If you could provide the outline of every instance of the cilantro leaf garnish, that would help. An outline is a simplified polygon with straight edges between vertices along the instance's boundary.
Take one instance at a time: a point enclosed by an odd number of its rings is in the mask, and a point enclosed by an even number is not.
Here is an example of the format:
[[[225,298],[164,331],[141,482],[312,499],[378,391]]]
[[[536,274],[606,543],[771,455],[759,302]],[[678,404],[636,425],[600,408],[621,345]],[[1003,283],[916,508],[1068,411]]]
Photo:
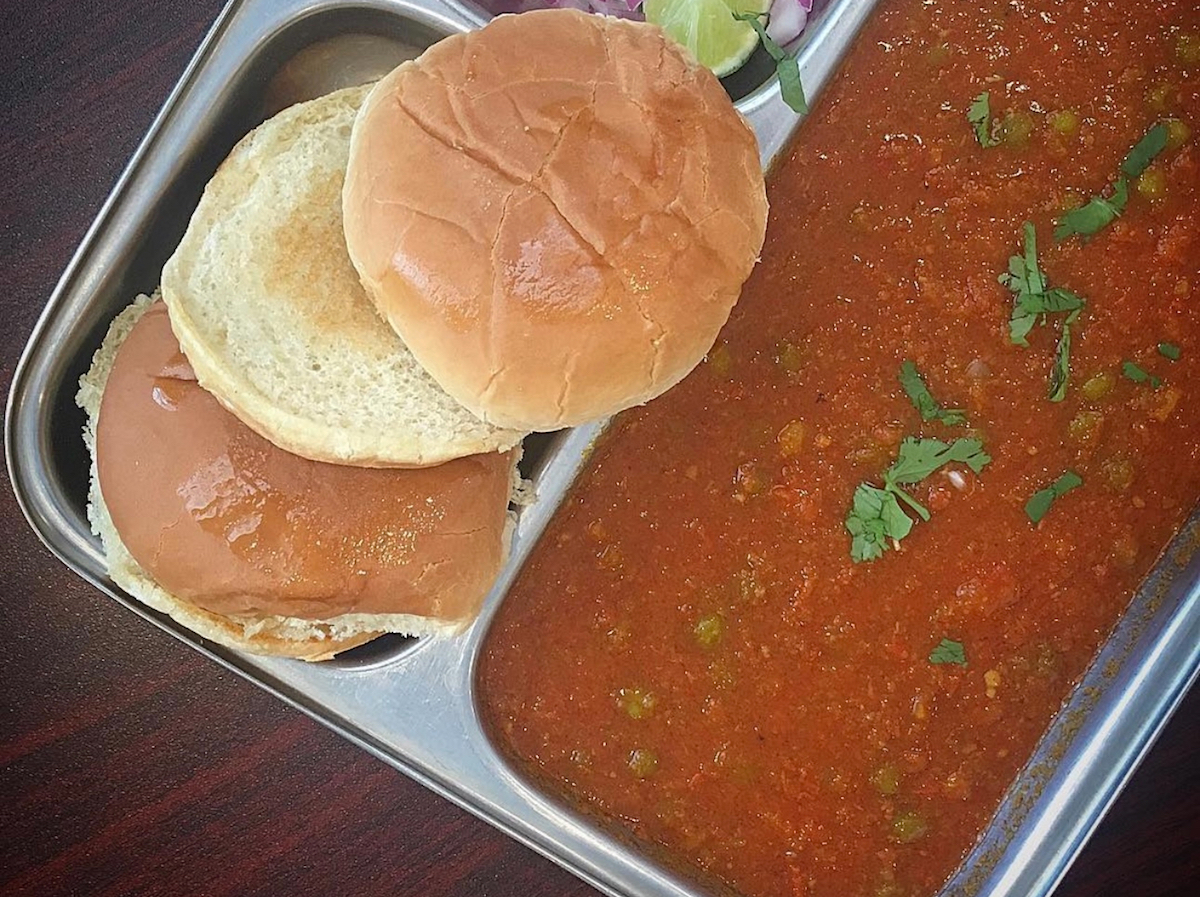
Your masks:
[[[903,539],[911,530],[913,523],[900,507],[894,494],[863,482],[855,489],[852,510],[846,521],[846,527],[853,537],[851,551],[852,559],[857,562],[874,560],[883,555],[888,539],[897,540]]]
[[[1167,342],[1160,342],[1157,347],[1159,354],[1167,358],[1172,361],[1178,361],[1181,356],[1181,348],[1175,344]]]
[[[1028,347],[1027,336],[1040,317],[1053,313],[1068,312],[1076,313],[1085,305],[1085,300],[1073,292],[1064,288],[1053,288],[1040,293],[1015,293],[1014,306],[1010,320],[1010,340],[1015,344]]]
[[[1112,194],[1107,198],[1101,195],[1094,196],[1083,206],[1065,213],[1058,221],[1054,230],[1054,240],[1061,241],[1075,235],[1092,236],[1116,219],[1125,209],[1128,199],[1128,183],[1125,177],[1118,177],[1112,186]]]
[[[1128,202],[1128,182],[1140,176],[1157,156],[1167,147],[1170,129],[1166,123],[1160,122],[1151,127],[1129,152],[1120,165],[1120,173],[1113,183],[1109,197],[1101,195],[1094,196],[1083,207],[1068,212],[1060,218],[1054,231],[1054,238],[1061,241],[1071,236],[1091,236],[1107,226],[1123,212]]]
[[[885,482],[902,483],[915,483],[924,479],[941,467],[952,462],[964,463],[977,475],[991,459],[982,449],[982,442],[974,438],[959,438],[948,444],[939,439],[907,437],[901,444],[898,460],[885,474]]]
[[[964,647],[961,643],[944,637],[929,655],[929,663],[937,665],[946,664],[967,665]]]
[[[1048,397],[1051,402],[1061,402],[1066,396],[1069,373],[1069,367],[1071,344],[1071,326],[1080,314],[1080,310],[1076,309],[1069,314],[1063,322],[1060,336],[1056,349],[1055,360],[1049,380],[1048,391]]]
[[[759,19],[766,17],[768,24],[770,20],[768,13],[743,13],[732,11],[733,19],[749,23],[758,35],[765,50],[775,63],[782,98],[789,107],[799,114],[807,114],[808,108],[796,58],[785,51],[768,35],[764,23]]]
[[[1122,371],[1124,376],[1136,383],[1149,383],[1153,389],[1158,389],[1162,384],[1162,380],[1158,377],[1150,374],[1134,362],[1130,361],[1124,361],[1122,365]]]
[[[1010,321],[1010,341],[1017,345],[1028,346],[1027,336],[1040,319],[1044,322],[1047,315],[1066,312],[1048,384],[1048,398],[1054,402],[1062,401],[1066,394],[1068,380],[1071,343],[1071,326],[1077,319],[1085,303],[1084,299],[1068,289],[1058,287],[1050,288],[1038,263],[1035,227],[1031,222],[1024,222],[1024,254],[1010,256],[1008,271],[999,277],[999,281],[1015,295]]]
[[[899,380],[905,392],[924,420],[938,420],[948,426],[965,425],[968,419],[962,409],[945,409],[933,398],[916,366],[912,361],[907,360],[902,363],[899,375]]]
[[[990,148],[996,146],[1000,142],[995,135],[995,127],[991,122],[990,99],[989,92],[985,91],[975,98],[969,107],[967,113],[968,122],[972,125],[978,143],[984,148]]]
[[[1025,511],[1030,520],[1036,525],[1046,514],[1055,500],[1083,484],[1083,479],[1072,470],[1067,470],[1050,485],[1037,491],[1027,502],[1025,506]]]
[[[1072,291],[1062,288],[1048,288],[1045,276],[1040,269],[1037,258],[1036,233],[1032,222],[1025,222],[1024,227],[1025,240],[1024,255],[1011,255],[1007,272],[999,276],[999,282],[1014,293],[1014,304],[1010,320],[1010,339],[1014,344],[1028,346],[1027,336],[1037,322],[1039,317],[1052,313],[1075,311],[1083,307],[1085,301]]]
[[[1045,294],[1045,279],[1039,267],[1037,259],[1036,232],[1031,222],[1025,222],[1024,227],[1025,240],[1024,247],[1024,255],[1015,255],[1010,257],[1007,273],[1000,275],[1000,282],[1014,292],[1017,302],[1022,305],[1022,297],[1039,297]],[[1013,342],[1019,341],[1014,338]]]
[[[931,514],[922,504],[902,489],[900,485],[920,482],[944,465],[955,462],[965,464],[977,474],[992,460],[982,449],[982,444],[978,439],[960,438],[949,444],[937,439],[920,439],[909,437],[902,442],[897,460],[883,475],[884,485],[882,489],[867,483],[860,484],[855,491],[851,510],[845,522],[846,529],[852,534],[851,557],[856,562],[871,561],[881,557],[888,545],[897,543],[910,533],[913,523],[901,506],[902,501],[923,520],[928,521]]]
[[[1146,133],[1130,151],[1120,165],[1121,172],[1129,179],[1136,179],[1147,169],[1156,156],[1165,149],[1168,143],[1169,131],[1167,124],[1160,122],[1151,127]]]

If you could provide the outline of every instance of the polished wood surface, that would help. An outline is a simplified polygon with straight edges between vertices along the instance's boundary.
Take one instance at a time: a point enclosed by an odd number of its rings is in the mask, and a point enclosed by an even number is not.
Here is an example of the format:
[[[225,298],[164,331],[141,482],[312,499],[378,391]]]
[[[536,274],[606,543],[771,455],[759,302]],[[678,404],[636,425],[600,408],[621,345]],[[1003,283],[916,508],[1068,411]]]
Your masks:
[[[4,474],[0,474],[0,568],[5,572],[0,611],[0,894],[187,894],[594,895],[573,877],[132,615],[63,568],[28,530]],[[49,0],[42,3],[4,2],[0,42],[0,273],[0,385],[6,395],[19,353],[55,282],[144,131],[220,8],[218,0],[112,0],[98,5]],[[1062,896],[1200,894],[1200,694],[1199,689],[1189,697],[1056,893]]]

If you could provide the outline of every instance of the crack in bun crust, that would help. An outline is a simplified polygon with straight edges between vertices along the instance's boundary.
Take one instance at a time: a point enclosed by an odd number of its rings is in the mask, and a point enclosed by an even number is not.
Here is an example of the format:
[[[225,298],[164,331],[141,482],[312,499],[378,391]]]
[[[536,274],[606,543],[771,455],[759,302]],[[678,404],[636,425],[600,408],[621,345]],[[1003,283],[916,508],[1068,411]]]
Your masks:
[[[355,122],[342,200],[348,250],[368,293],[419,361],[451,396],[492,425],[522,430],[551,430],[592,420],[649,400],[681,380],[710,350],[761,250],[768,208],[756,140],[715,77],[655,27],[564,9],[501,16],[479,31],[447,38],[383,78],[369,94]]]

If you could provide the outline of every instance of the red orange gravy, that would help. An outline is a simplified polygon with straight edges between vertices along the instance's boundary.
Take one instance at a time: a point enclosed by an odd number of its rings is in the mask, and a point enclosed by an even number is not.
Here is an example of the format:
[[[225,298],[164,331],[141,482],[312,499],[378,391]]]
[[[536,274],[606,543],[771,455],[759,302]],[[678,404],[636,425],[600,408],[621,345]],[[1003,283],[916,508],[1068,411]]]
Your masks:
[[[913,895],[934,893],[970,847],[1047,725],[1200,492],[1200,233],[1195,216],[1200,190],[1200,11],[1191,0],[1055,2],[1051,0],[889,0],[874,16],[843,71],[770,179],[771,220],[762,260],[708,361],[668,395],[616,421],[501,608],[481,662],[480,683],[488,724],[519,766],[554,791],[749,895]],[[994,460],[978,476],[963,468],[936,473],[910,490],[933,514],[875,563],[853,563],[844,523],[857,483],[878,484],[904,436],[978,436]],[[996,281],[1020,246],[1023,221],[1035,223],[1046,277],[1088,300],[1075,328],[1068,396],[1059,404],[1045,398],[1059,323],[1036,327],[1026,349],[1009,342],[1012,294]],[[1125,154],[1157,120],[1188,124],[1135,184],[1125,214],[1090,240],[1053,241],[1053,222],[1064,210],[1106,190]],[[914,360],[936,398],[968,413],[969,429],[922,421],[896,380],[902,360]],[[1034,526],[1025,501],[1069,468],[1084,479]],[[986,89],[1001,145],[981,149],[964,113]],[[943,637],[962,643],[966,666],[929,662]],[[1163,380],[1159,389],[1122,376],[1127,359]],[[1177,362],[1158,353],[1160,341],[1181,347]]]

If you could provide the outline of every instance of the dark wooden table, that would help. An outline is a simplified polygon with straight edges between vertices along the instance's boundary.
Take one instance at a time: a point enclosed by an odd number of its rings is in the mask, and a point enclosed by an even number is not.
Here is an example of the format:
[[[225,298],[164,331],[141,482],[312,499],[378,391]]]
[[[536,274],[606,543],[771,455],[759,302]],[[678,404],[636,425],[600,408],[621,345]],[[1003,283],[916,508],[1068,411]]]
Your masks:
[[[595,893],[574,878],[148,625],[73,576],[42,547],[20,515],[5,475],[0,475],[0,567],[5,573],[0,612],[0,891],[6,894],[199,894],[582,895]],[[0,29],[0,283],[0,385],[6,395],[20,350],[67,260],[220,6],[220,0],[113,0],[100,4],[5,2]],[[1192,693],[1057,892],[1062,896],[1200,894],[1200,691]]]

